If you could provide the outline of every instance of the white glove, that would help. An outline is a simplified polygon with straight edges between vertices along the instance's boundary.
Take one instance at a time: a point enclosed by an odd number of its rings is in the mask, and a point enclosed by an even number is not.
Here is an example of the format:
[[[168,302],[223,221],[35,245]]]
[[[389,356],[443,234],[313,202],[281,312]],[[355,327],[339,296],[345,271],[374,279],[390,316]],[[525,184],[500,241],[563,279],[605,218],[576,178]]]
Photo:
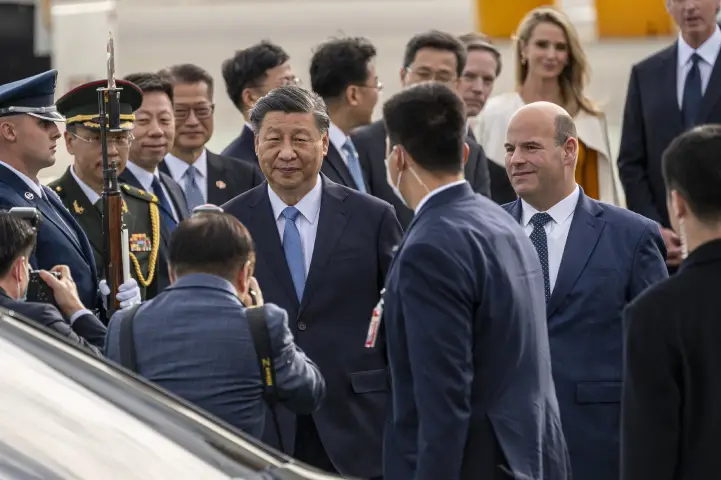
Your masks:
[[[116,297],[120,304],[120,308],[124,309],[142,302],[140,289],[135,279],[130,278],[120,286]],[[104,305],[107,311],[107,298],[110,294],[110,290],[107,284],[106,280],[102,279],[99,285],[99,289],[102,295]]]

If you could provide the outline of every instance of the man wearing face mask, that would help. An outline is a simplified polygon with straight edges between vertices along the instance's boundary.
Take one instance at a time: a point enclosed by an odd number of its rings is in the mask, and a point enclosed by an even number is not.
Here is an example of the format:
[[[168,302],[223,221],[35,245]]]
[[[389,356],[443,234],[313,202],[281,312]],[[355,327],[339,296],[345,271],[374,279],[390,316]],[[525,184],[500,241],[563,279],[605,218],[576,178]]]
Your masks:
[[[467,156],[464,107],[459,97],[442,84],[430,83],[412,87],[391,98],[384,106],[384,117],[393,148],[387,163],[388,181],[415,215],[388,271],[385,293],[379,306],[386,331],[392,391],[384,443],[384,479],[490,479],[513,478],[565,480],[571,477],[552,376],[543,297],[543,277],[531,243],[517,224],[495,203],[475,193],[463,177],[463,165]]]
[[[106,331],[104,326],[82,303],[78,297],[78,292],[68,267],[63,265],[54,267],[51,271],[57,274],[58,278],[43,270],[39,274],[51,289],[58,308],[50,304],[25,302],[31,268],[29,259],[36,244],[37,233],[30,223],[3,210],[0,214],[0,306],[10,311],[18,313],[53,330],[66,338],[72,343],[85,348],[99,356],[104,343]]]
[[[426,82],[437,82],[445,85],[457,94],[466,62],[466,47],[455,37],[447,33],[434,30],[416,35],[407,43],[400,75],[401,84],[405,87]],[[368,193],[392,204],[402,228],[407,228],[414,213],[405,206],[393,192],[386,180],[386,175],[384,163],[386,148],[386,129],[383,121],[379,120],[370,125],[355,130],[351,135],[351,139],[356,148],[359,160],[368,182],[369,188]],[[465,140],[469,147],[468,159],[464,167],[464,177],[470,184],[473,190],[487,197],[491,194],[488,166],[483,149],[468,135]]]

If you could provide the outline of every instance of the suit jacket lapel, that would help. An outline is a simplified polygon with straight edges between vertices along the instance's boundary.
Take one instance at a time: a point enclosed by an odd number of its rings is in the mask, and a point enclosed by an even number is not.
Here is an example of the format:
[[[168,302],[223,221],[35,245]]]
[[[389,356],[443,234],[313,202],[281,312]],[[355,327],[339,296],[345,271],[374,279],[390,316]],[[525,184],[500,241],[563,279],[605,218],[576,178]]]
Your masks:
[[[207,176],[207,202],[216,205],[222,205],[232,198],[227,187],[224,183],[228,177],[225,172],[225,167],[218,156],[206,150]],[[219,184],[225,186],[222,189],[218,187]]]
[[[677,45],[675,44],[664,51],[664,58],[660,65],[660,67],[657,77],[660,83],[658,90],[659,94],[655,96],[655,100],[665,106],[659,110],[671,113],[667,119],[662,119],[664,124],[668,124],[672,131],[684,131],[682,114],[678,103],[677,90],[678,79],[677,56]]]
[[[56,214],[60,216],[63,222],[66,224],[67,228],[53,221],[70,240],[85,258],[91,268],[94,275],[96,271],[96,267],[91,247],[84,232],[53,191],[49,188],[44,186],[43,191],[48,201],[53,207]],[[70,231],[69,233],[67,229],[73,229],[73,233],[77,236],[77,241]],[[38,202],[42,205],[46,202]]]
[[[255,197],[250,204],[251,209],[248,228],[252,232],[266,232],[264,237],[256,235],[254,239],[255,246],[283,289],[296,309],[299,305],[296,293],[281,243],[277,225],[267,192],[267,185],[265,181],[262,186],[255,191]]]
[[[507,206],[507,211],[520,225],[522,217],[522,206],[520,198],[518,198]]]
[[[172,202],[178,216],[179,222],[187,218],[188,208],[184,193],[179,184],[175,182],[169,174],[160,172],[160,179],[162,184],[168,193],[170,202]],[[167,213],[172,215],[172,211]]]
[[[327,154],[324,160],[324,164],[327,164],[331,170],[335,171],[342,180],[344,185],[355,189],[356,185],[350,173],[348,168],[343,159],[341,154],[332,143],[330,143]]]
[[[581,189],[579,200],[576,207],[565,246],[556,282],[550,299],[547,305],[547,316],[549,320],[555,311],[570,292],[585,268],[597,244],[606,222],[599,217],[603,211],[602,207],[596,202],[587,197]]]
[[[318,287],[323,285],[321,281],[323,272],[343,231],[348,218],[344,208],[343,203],[349,194],[342,188],[329,181],[325,176],[321,175],[322,189],[321,205],[319,214],[318,225],[312,259],[299,312],[299,317],[309,303],[313,294]]]
[[[717,60],[714,64],[712,72],[708,83],[706,92],[704,94],[702,104],[699,112],[698,121],[699,124],[706,123],[709,116],[721,97],[721,61]]]

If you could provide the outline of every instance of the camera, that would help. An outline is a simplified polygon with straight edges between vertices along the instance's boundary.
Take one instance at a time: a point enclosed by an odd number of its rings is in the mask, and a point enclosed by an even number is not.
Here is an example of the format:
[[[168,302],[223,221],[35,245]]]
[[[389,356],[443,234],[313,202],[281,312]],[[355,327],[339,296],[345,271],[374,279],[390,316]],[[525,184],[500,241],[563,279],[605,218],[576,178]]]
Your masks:
[[[42,279],[38,270],[32,270],[30,275],[27,293],[27,302],[33,302],[44,303],[53,305],[57,307],[53,292],[49,285]],[[60,275],[55,272],[48,272],[59,280]]]
[[[13,207],[7,212],[11,215],[17,218],[28,221],[33,228],[37,230],[41,223],[43,219],[42,214],[38,209],[31,207]]]

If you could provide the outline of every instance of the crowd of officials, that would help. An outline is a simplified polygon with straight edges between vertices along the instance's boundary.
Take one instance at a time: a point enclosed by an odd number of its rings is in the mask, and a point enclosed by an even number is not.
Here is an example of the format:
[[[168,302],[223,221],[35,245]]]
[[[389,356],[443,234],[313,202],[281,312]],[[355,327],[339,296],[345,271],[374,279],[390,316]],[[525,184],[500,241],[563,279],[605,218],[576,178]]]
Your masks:
[[[479,34],[419,33],[408,42],[400,67],[401,91],[383,103],[383,120],[371,121],[382,86],[374,67],[375,47],[365,38],[332,38],[313,51],[308,89],[300,85],[284,49],[266,40],[236,53],[222,65],[225,89],[242,116],[240,135],[219,155],[204,147],[213,133],[215,80],[199,66],[184,64],[120,78],[120,126],[108,133],[108,155],[117,165],[129,238],[131,276],[116,292],[122,309],[108,319],[109,288],[104,280],[103,183],[97,89],[107,81],[90,82],[54,100],[56,72],[50,71],[0,87],[0,209],[32,207],[42,214],[38,223],[5,211],[0,214],[0,304],[56,331],[81,348],[114,361],[286,453],[325,471],[365,479],[519,479],[642,480],[714,478],[721,466],[716,444],[721,440],[721,361],[718,288],[721,272],[721,161],[721,31],[716,23],[720,0],[665,0],[681,34],[669,47],[632,66],[619,157],[612,158],[605,115],[584,93],[589,69],[577,32],[560,10],[533,9],[519,25],[514,59],[503,59],[490,40]],[[270,344],[277,405],[264,396],[254,318],[261,318]],[[38,173],[53,164],[61,136],[74,163],[48,186],[38,183]],[[503,61],[516,64],[516,90],[490,97]],[[54,304],[25,301],[35,274],[52,290]]]

